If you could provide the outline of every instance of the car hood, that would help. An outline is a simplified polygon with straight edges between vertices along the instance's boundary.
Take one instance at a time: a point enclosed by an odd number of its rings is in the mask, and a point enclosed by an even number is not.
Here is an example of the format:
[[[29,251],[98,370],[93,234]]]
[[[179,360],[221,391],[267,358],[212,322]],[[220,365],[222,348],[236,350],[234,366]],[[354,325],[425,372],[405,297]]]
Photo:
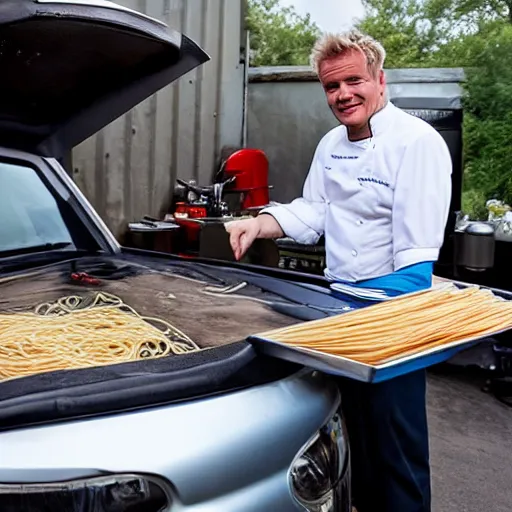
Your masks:
[[[3,146],[18,149],[45,156],[60,157],[72,148],[165,86],[208,60],[208,55],[191,40],[156,20],[104,0],[0,0],[0,67],[3,71],[0,83],[0,141]]]

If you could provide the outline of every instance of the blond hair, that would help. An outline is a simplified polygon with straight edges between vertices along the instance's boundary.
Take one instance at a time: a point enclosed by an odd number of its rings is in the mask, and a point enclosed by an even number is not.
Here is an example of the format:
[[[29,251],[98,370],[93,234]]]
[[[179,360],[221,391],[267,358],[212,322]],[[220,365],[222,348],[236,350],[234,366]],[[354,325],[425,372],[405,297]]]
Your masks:
[[[348,32],[340,34],[326,34],[317,41],[313,49],[310,60],[313,68],[318,75],[321,63],[326,60],[339,56],[349,51],[360,51],[365,55],[369,71],[375,75],[383,69],[386,53],[384,47],[373,38],[354,29]]]

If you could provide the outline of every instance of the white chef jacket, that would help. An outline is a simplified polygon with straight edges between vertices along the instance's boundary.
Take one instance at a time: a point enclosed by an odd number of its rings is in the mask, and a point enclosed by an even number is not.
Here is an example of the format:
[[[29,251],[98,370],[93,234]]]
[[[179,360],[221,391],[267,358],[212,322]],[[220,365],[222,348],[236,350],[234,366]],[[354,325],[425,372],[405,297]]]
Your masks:
[[[332,281],[356,282],[386,275],[416,263],[437,261],[442,244],[450,206],[452,162],[448,148],[440,134],[426,122],[403,111],[389,103],[372,117],[370,123],[372,137],[363,141],[349,142],[346,126],[338,126],[325,135],[317,147],[303,190],[303,196],[288,204],[269,207],[260,212],[271,214],[277,221],[286,235],[303,244],[314,244],[325,233],[326,251],[326,277]]]

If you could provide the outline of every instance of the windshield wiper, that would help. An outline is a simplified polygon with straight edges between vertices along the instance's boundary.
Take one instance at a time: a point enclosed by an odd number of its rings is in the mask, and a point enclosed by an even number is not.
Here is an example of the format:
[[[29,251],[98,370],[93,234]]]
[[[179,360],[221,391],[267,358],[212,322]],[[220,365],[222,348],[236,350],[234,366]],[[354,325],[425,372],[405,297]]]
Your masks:
[[[49,243],[33,246],[27,247],[23,247],[15,249],[0,251],[0,258],[3,257],[17,256],[18,255],[39,253],[49,251],[54,251],[64,249],[74,245],[70,242],[57,242],[55,243]]]

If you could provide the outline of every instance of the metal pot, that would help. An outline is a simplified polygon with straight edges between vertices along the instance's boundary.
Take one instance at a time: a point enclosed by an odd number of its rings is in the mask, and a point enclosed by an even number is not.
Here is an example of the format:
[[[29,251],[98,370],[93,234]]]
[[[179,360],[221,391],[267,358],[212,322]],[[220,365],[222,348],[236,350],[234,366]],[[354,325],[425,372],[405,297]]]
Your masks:
[[[479,223],[472,223],[467,226],[462,236],[458,237],[457,258],[457,265],[474,271],[484,271],[494,267],[495,251],[495,232],[493,226],[484,222]]]

